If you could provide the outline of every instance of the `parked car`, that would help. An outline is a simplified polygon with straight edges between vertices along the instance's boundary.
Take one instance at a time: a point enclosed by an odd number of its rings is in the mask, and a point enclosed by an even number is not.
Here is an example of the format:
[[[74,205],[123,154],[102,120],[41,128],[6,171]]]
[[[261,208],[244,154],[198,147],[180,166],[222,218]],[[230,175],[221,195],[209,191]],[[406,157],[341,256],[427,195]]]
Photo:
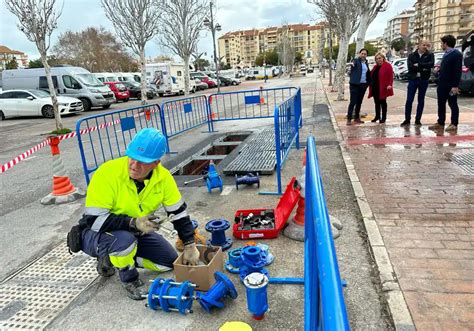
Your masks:
[[[52,104],[52,100],[48,92],[41,90],[27,89],[23,90],[17,89],[19,90],[8,90],[0,93],[0,120],[3,120],[8,117],[23,116],[36,116],[40,115],[46,118],[54,118],[54,112]],[[84,111],[83,104],[79,99],[65,96],[57,96],[59,112],[62,115],[75,113]]]
[[[230,78],[223,76],[219,76],[220,85],[223,86],[228,86],[232,85],[232,80]]]
[[[124,81],[120,83],[123,84],[128,90],[131,98],[141,99],[141,87],[140,83],[131,81]],[[155,95],[152,89],[148,88],[147,89],[147,99],[153,99]]]
[[[205,83],[198,79],[195,79],[196,89],[197,91],[202,90],[208,89],[209,88],[208,84]]]
[[[217,81],[214,80],[205,74],[201,72],[191,72],[190,75],[192,79],[196,79],[196,78],[207,84],[209,88],[217,87]]]
[[[109,87],[114,94],[117,101],[121,101],[126,102],[130,99],[130,94],[126,86],[120,82],[104,82],[105,85],[109,86]]]
[[[395,78],[396,79],[400,80],[407,79],[408,71],[407,58],[401,58],[403,59],[398,59],[392,62],[392,65]]]
[[[58,95],[68,96],[80,99],[86,112],[93,107],[101,107],[105,109],[109,108],[116,100],[112,91],[87,70],[81,67],[63,66],[51,67],[51,73],[54,86]],[[34,69],[20,69],[4,70],[2,74],[3,90],[19,89],[42,89],[47,90],[48,86],[44,68],[36,68]]]
[[[429,79],[429,83],[433,83],[437,84],[438,80],[439,70],[442,59],[437,59],[439,60],[435,60],[435,62],[434,66],[431,70],[430,78]]]
[[[312,67],[308,67],[307,69],[307,73],[313,73],[314,72],[314,68]]]

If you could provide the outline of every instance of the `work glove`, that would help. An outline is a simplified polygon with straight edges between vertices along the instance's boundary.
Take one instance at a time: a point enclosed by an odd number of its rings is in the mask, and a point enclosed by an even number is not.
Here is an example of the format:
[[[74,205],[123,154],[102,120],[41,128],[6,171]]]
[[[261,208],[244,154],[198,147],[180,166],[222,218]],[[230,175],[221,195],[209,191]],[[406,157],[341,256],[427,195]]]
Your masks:
[[[160,226],[158,222],[154,222],[153,220],[159,220],[156,216],[152,216],[148,215],[150,216],[144,216],[136,218],[132,218],[130,222],[130,227],[144,234],[146,234],[158,230]]]
[[[192,244],[189,244],[184,247],[183,260],[183,264],[188,265],[198,265],[199,261],[200,254],[198,249],[197,248],[195,243],[190,243]]]

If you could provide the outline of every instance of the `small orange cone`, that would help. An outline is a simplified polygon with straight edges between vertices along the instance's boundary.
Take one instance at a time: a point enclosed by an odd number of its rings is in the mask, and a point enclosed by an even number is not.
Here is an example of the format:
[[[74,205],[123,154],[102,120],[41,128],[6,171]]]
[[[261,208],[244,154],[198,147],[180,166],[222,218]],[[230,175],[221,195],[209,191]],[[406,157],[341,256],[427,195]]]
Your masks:
[[[265,104],[265,97],[264,99],[263,94],[262,92],[263,88],[264,87],[260,86],[260,104]]]
[[[146,109],[145,111],[145,115],[146,121],[150,121],[150,109]]]
[[[55,136],[48,137],[52,152],[53,160],[53,184],[52,193],[40,200],[41,203],[46,205],[51,204],[58,204],[75,201],[79,198],[86,196],[83,191],[79,189],[74,187],[66,173],[65,169],[60,156],[59,143],[60,142],[59,137]]]

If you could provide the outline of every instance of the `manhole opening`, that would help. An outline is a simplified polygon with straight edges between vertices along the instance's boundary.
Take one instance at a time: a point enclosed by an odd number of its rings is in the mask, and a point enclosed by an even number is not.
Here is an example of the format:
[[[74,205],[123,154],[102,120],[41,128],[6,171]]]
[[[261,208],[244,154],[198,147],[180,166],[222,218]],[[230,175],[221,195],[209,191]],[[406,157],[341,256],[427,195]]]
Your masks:
[[[210,160],[191,160],[183,166],[177,169],[177,170],[171,173],[174,175],[203,175],[208,172],[207,171],[208,166],[210,162]],[[213,160],[215,165],[217,165],[223,160],[221,159],[211,159]]]
[[[251,134],[232,134],[228,135],[224,138],[223,137],[222,141],[225,142],[243,141]]]
[[[234,145],[214,146],[212,146],[203,153],[200,155],[227,155],[231,153],[234,149],[238,147],[239,143]]]

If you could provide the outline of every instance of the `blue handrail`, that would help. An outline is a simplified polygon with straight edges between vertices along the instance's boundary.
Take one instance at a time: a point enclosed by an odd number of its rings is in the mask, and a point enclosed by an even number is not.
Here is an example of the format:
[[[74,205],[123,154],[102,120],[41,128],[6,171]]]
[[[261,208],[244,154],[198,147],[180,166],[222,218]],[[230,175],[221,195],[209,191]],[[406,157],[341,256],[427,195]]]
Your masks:
[[[350,330],[344,298],[334,242],[331,229],[330,220],[327,208],[314,137],[308,137],[307,144],[305,190],[305,278],[305,331],[324,330]]]

